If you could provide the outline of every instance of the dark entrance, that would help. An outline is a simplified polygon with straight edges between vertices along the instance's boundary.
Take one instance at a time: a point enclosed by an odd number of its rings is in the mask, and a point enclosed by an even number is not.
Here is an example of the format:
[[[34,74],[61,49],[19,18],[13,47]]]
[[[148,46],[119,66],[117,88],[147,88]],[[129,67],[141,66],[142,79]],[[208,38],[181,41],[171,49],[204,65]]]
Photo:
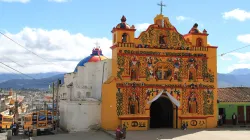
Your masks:
[[[167,98],[163,97],[160,97],[160,98],[153,102],[150,107],[150,128],[173,128],[173,105],[171,101]]]

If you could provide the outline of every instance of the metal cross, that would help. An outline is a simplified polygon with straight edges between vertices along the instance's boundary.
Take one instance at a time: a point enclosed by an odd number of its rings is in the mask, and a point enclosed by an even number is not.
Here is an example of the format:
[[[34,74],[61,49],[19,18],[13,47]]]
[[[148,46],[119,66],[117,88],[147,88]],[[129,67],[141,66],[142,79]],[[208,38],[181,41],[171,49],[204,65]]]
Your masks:
[[[98,41],[95,43],[97,49],[99,46],[99,45]]]
[[[160,11],[161,9],[160,13],[162,16],[162,8],[166,6],[166,5],[162,3],[162,0],[161,3],[157,4],[157,5],[161,7]]]

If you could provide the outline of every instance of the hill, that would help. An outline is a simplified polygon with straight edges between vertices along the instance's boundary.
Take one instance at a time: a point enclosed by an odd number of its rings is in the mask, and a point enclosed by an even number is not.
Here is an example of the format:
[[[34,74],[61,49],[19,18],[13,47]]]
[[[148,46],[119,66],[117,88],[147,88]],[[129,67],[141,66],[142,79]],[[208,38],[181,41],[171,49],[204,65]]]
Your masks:
[[[54,82],[56,82],[59,78],[63,83],[64,74],[57,74],[59,75],[55,75],[47,78],[35,79],[13,79],[0,83],[0,88],[5,88],[22,89],[22,88],[29,89],[33,89],[48,90],[49,85],[50,85]]]

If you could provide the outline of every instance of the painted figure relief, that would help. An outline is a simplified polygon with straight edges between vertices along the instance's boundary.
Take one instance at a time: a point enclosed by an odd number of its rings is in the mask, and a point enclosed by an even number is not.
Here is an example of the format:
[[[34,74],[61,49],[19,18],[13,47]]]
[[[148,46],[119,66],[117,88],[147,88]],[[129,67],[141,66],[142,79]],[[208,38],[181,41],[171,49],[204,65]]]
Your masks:
[[[191,93],[188,99],[188,105],[189,113],[197,113],[198,106],[196,97],[195,96],[194,92],[191,92]]]
[[[139,105],[140,107],[139,102],[139,98],[134,94],[136,93],[131,93],[133,94],[129,97],[128,101],[129,99],[129,107],[128,114],[139,114],[140,112]]]
[[[139,71],[140,63],[137,58],[136,56],[133,56],[130,62],[130,68],[129,66],[130,71],[129,69],[130,75],[130,77],[131,81],[136,80],[136,81],[139,80]]]

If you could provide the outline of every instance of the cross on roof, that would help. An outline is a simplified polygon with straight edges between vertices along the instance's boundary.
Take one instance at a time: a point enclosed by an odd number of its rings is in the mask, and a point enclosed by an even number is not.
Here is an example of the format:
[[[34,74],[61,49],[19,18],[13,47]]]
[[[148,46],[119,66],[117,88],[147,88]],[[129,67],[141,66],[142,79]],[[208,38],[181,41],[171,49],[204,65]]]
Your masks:
[[[95,44],[97,49],[98,48],[100,47],[98,41],[97,40]]]
[[[166,5],[162,3],[162,0],[161,3],[156,4],[161,7],[160,12],[161,16],[162,14],[162,8],[166,6]]]

